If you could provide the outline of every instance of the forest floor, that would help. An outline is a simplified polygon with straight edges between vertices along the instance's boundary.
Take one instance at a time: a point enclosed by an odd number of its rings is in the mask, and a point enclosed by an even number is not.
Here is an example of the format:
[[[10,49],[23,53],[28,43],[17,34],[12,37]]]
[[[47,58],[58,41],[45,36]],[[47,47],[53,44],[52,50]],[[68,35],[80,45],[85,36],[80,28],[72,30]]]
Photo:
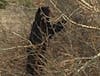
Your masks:
[[[81,4],[78,0],[72,1],[74,0],[60,0],[56,1],[52,0],[6,0],[8,3],[5,8],[0,9],[0,76],[27,76],[26,71],[26,66],[25,68],[26,62],[27,61],[26,58],[27,58],[26,47],[27,47],[29,43],[28,38],[30,31],[32,22],[33,22],[35,14],[36,11],[39,6],[46,5],[50,6],[51,9],[53,14],[53,19],[52,17],[51,21],[55,22],[59,19],[62,14],[63,13],[66,20],[65,29],[54,37],[55,38],[51,39],[49,45],[46,58],[47,58],[48,62],[45,67],[46,71],[46,75],[44,76],[100,76],[100,10],[100,5],[99,0],[97,0],[98,2],[97,6],[94,6],[99,9],[96,11],[92,9],[92,11],[89,7],[89,6],[86,7],[81,5]],[[90,3],[93,7],[95,4],[95,2],[92,2],[92,0],[87,0],[88,2],[86,3]],[[82,1],[84,0],[80,0]]]

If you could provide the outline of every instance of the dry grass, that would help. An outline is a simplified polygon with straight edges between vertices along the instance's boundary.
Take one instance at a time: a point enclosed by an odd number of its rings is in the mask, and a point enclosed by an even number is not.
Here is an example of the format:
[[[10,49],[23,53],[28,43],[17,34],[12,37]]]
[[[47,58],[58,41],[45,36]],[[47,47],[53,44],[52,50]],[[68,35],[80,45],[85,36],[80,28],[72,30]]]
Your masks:
[[[63,31],[62,31],[58,34],[56,34],[54,38],[49,41],[46,53],[46,55],[42,55],[47,61],[47,63],[44,62],[46,66],[42,66],[44,69],[44,74],[46,74],[42,76],[100,76],[100,1],[98,0],[50,0],[7,0],[8,4],[5,9],[0,9],[0,76],[27,76],[25,69],[27,55],[26,50],[27,47],[31,47],[30,40],[29,42],[28,37],[30,30],[32,21],[33,21],[36,9],[40,6],[47,5],[49,5],[51,9],[53,14],[53,18],[51,19],[51,23],[52,21],[54,22],[58,21],[61,17],[65,19],[67,21],[65,25],[63,26],[65,27]]]

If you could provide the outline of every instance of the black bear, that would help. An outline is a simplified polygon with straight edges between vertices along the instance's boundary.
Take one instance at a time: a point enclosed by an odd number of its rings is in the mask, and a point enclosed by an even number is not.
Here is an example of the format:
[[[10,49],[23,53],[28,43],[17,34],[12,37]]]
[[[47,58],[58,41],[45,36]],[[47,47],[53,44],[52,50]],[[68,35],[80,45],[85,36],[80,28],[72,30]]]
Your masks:
[[[42,7],[40,8],[39,8],[37,12],[35,17],[35,21],[33,23],[30,36],[29,40],[34,44],[39,44],[43,42],[44,41],[43,38],[45,35],[49,36],[49,38],[54,35],[54,32],[58,32],[62,30],[60,29],[63,29],[63,27],[61,23],[59,21],[57,24],[51,25],[49,20],[50,18],[50,11],[49,7]]]
[[[45,42],[45,37],[48,37],[48,39],[52,38],[52,37],[55,33],[59,32],[64,28],[61,22],[57,22],[56,24],[51,24],[50,21],[49,22],[51,12],[49,7],[47,6],[43,7],[40,7],[36,13],[35,20],[32,25],[32,27],[29,39],[30,40],[32,44],[36,45],[41,44],[44,40]],[[36,64],[37,57],[34,52],[35,51],[31,48],[28,48],[28,52],[29,54],[27,58],[27,67],[26,68],[27,72],[33,76],[42,76],[40,75],[36,72],[35,68],[37,68],[35,62]],[[42,47],[43,51],[45,49],[46,45],[43,50],[43,48]],[[41,64],[41,62],[38,62],[38,64]],[[45,45],[44,43],[43,45]]]

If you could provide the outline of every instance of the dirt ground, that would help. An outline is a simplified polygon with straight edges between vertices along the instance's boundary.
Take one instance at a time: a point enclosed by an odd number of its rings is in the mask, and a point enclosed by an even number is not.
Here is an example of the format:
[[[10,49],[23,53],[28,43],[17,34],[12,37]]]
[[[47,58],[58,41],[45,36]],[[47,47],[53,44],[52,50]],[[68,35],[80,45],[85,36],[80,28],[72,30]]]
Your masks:
[[[48,48],[47,55],[45,56],[48,61],[48,63],[46,63],[45,70],[45,76],[100,76],[100,1],[98,0],[94,1],[94,0],[84,0],[79,1],[79,0],[31,0],[6,0],[8,3],[4,9],[0,9],[0,76],[28,76],[26,73],[26,67],[25,67],[27,59],[26,46],[28,46],[29,42],[28,38],[30,33],[31,25],[34,19],[35,13],[38,7],[41,6],[47,6],[47,5],[51,8],[53,15],[51,21],[55,22],[59,20],[60,16],[63,16],[67,22],[64,25],[65,29],[58,34],[56,34],[54,38],[50,40],[50,41],[47,48]]]

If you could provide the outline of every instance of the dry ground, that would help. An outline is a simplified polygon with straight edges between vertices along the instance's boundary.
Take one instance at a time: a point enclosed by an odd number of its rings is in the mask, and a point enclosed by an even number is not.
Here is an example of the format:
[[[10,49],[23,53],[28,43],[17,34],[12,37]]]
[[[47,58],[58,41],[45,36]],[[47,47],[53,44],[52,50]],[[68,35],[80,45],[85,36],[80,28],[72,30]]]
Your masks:
[[[53,19],[52,17],[51,22],[53,21],[54,22],[58,21],[60,17],[64,17],[64,19],[68,22],[63,26],[65,26],[64,30],[58,34],[55,35],[55,36],[49,43],[47,54],[45,57],[48,61],[48,62],[44,68],[45,74],[45,76],[100,76],[100,1],[98,0],[72,0],[7,0],[8,3],[5,9],[0,9],[0,76],[27,76],[25,69],[27,55],[25,46],[26,48],[29,44],[28,37],[33,19],[34,21],[34,16],[37,8],[40,6],[46,5],[50,6],[51,9],[53,14]]]

